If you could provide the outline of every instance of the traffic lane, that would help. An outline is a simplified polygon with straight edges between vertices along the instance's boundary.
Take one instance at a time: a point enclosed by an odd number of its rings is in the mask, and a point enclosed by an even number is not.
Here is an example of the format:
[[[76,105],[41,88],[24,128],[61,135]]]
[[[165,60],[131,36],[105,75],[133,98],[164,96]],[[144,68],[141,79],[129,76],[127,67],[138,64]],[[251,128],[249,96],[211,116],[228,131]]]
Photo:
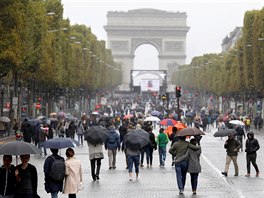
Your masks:
[[[260,177],[255,177],[255,169],[251,164],[251,174],[253,176],[248,178],[244,176],[247,172],[246,167],[246,152],[239,152],[238,155],[239,177],[234,177],[234,167],[232,161],[229,168],[228,177],[221,176],[221,172],[224,170],[225,164],[226,152],[224,148],[224,145],[226,138],[217,138],[213,137],[213,133],[207,133],[202,140],[203,157],[212,168],[216,172],[235,190],[237,190],[239,197],[263,197],[263,192],[264,194],[263,188],[264,186],[263,175],[260,174]],[[264,159],[263,152],[264,149],[262,148],[263,142],[263,136],[256,134],[256,138],[259,140],[261,149],[258,152],[257,163],[259,167],[261,173],[261,168],[264,165],[263,160]],[[242,143],[245,144],[245,141]]]

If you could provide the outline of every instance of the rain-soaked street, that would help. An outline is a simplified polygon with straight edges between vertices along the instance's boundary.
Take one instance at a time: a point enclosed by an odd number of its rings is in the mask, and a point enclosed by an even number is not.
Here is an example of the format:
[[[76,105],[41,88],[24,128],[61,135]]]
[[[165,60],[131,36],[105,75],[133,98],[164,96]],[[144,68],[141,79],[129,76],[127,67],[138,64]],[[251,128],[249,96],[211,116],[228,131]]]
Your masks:
[[[201,164],[202,168],[202,172],[199,177],[197,195],[192,195],[189,175],[187,175],[187,180],[184,195],[179,195],[176,183],[174,167],[171,166],[171,157],[168,152],[165,167],[159,168],[158,151],[154,151],[154,160],[153,167],[149,168],[145,166],[140,168],[140,177],[137,181],[134,176],[133,180],[129,181],[128,171],[126,169],[124,153],[120,152],[117,155],[117,169],[108,170],[108,159],[107,152],[105,152],[105,158],[102,162],[100,181],[96,182],[92,181],[88,152],[88,148],[86,144],[82,147],[75,148],[76,154],[76,158],[80,159],[82,163],[85,189],[77,194],[77,197],[113,197],[117,198],[132,197],[140,197],[144,198],[151,197],[185,197],[218,198],[224,197],[227,198],[261,198],[264,194],[264,180],[262,167],[264,166],[263,144],[264,140],[263,132],[256,132],[255,136],[259,141],[261,149],[258,152],[258,157],[257,162],[260,169],[260,177],[255,177],[255,170],[251,166],[251,177],[245,177],[246,171],[246,157],[245,152],[239,152],[238,160],[239,168],[239,176],[235,178],[233,165],[231,162],[228,177],[221,175],[225,165],[225,158],[224,139],[213,137],[213,132],[217,129],[212,129],[212,132],[208,132],[203,137],[201,142],[202,148]],[[30,162],[36,166],[38,170],[38,192],[41,197],[50,197],[44,190],[43,165],[45,157],[36,156],[32,155]],[[61,155],[65,157],[65,149],[61,149]],[[67,195],[60,194],[60,197],[66,198]],[[158,134],[158,129],[155,129],[155,133]]]

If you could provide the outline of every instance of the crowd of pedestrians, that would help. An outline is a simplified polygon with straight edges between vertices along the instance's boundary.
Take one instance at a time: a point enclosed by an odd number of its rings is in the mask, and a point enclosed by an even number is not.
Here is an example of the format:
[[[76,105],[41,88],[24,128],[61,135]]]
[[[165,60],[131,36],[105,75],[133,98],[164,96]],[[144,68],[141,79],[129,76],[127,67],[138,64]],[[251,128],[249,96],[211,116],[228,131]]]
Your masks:
[[[104,153],[104,148],[107,152],[109,169],[113,170],[116,169],[116,158],[117,152],[123,151],[126,162],[126,167],[128,171],[128,177],[130,181],[139,179],[140,175],[140,167],[144,167],[144,160],[146,159],[147,168],[153,166],[153,153],[157,150],[159,158],[159,166],[163,168],[166,162],[167,148],[172,158],[171,165],[175,167],[176,179],[180,195],[184,193],[187,173],[190,173],[192,193],[196,195],[198,186],[198,178],[201,171],[200,158],[202,150],[201,135],[194,136],[187,140],[186,136],[178,137],[177,134],[178,129],[174,125],[171,135],[165,132],[166,126],[160,126],[158,135],[154,136],[153,129],[157,126],[152,122],[143,122],[142,119],[122,119],[118,121],[116,118],[101,120],[95,116],[89,118],[84,114],[79,122],[69,122],[61,121],[54,125],[53,123],[30,125],[24,122],[21,127],[24,137],[24,141],[38,145],[43,151],[45,157],[44,168],[44,181],[46,193],[50,193],[51,198],[57,198],[59,192],[67,193],[69,198],[75,198],[81,189],[81,185],[83,181],[82,174],[82,168],[80,160],[76,159],[72,147],[66,150],[66,160],[62,157],[58,155],[58,149],[51,149],[52,155],[46,157],[47,153],[44,143],[47,139],[51,139],[55,136],[62,137],[68,137],[73,139],[77,136],[79,146],[83,146],[86,130],[95,125],[102,125],[108,130],[108,136],[104,142],[94,143],[87,141],[91,172],[92,181],[100,181],[101,162],[105,158]],[[32,198],[38,197],[37,189],[38,183],[38,176],[36,168],[32,164],[28,163],[30,159],[30,155],[20,155],[21,163],[15,167],[11,164],[13,156],[3,155],[3,167],[0,173],[0,197],[21,198],[27,197]],[[257,156],[257,151],[260,147],[252,132],[245,133],[242,127],[236,125],[232,127],[238,132],[236,136],[229,136],[224,145],[226,152],[226,159],[225,168],[222,174],[228,177],[229,167],[232,160],[235,168],[235,176],[239,175],[237,159],[239,150],[246,152],[247,169],[246,178],[251,174],[250,167],[251,163],[255,169],[257,178],[259,175],[259,169],[256,162]],[[125,139],[126,135],[142,129],[147,132],[149,136],[149,140],[147,144],[142,147],[133,148],[126,144]],[[65,167],[65,176],[63,180],[55,181],[50,174],[51,168],[55,160],[62,160]],[[210,127],[206,124],[208,116],[201,117],[196,116],[189,125],[205,131],[210,132]],[[227,121],[225,123],[222,117],[218,117],[216,126],[219,131],[228,128],[232,128]],[[245,148],[242,147],[243,141],[246,137]],[[133,174],[134,170],[135,176]]]

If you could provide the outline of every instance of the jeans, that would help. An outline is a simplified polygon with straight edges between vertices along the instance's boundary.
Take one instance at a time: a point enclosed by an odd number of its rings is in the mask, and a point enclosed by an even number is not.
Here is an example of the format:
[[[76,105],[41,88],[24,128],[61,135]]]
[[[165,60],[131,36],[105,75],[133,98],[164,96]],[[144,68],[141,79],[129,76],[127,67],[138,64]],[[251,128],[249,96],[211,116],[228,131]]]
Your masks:
[[[152,165],[153,159],[153,149],[151,145],[147,145],[146,149],[147,161],[147,165],[150,165],[148,164]]]
[[[140,158],[140,162],[143,166],[144,160],[144,155],[146,151],[146,147],[143,147],[141,151],[140,157],[141,159]]]
[[[133,165],[134,163],[135,168],[135,172],[138,173],[139,173],[139,158],[141,157],[137,156],[127,156],[128,160],[128,165],[129,173],[132,173]]]
[[[76,135],[78,136],[78,143],[79,145],[83,145],[83,136],[85,135],[81,134]]]
[[[58,192],[51,192],[51,198],[58,198]]]
[[[38,143],[38,147],[41,151],[43,147],[45,157],[47,154],[46,148],[44,146],[44,141],[39,141]]]
[[[196,191],[197,190],[198,178],[199,173],[190,173],[191,179],[191,181],[192,191]]]
[[[188,162],[187,160],[183,160],[183,161],[176,163],[175,164],[176,179],[177,181],[178,189],[184,189],[186,180],[186,176],[188,167]]]
[[[257,165],[256,162],[257,154],[255,153],[251,153],[253,154],[246,154],[247,168],[247,173],[250,174],[250,162],[251,162],[255,169],[258,174],[259,170]]]
[[[160,166],[164,166],[165,165],[166,155],[166,148],[163,148],[159,147],[159,154]]]
[[[241,151],[243,151],[243,136],[241,135],[237,135],[237,140],[240,142],[241,146]]]

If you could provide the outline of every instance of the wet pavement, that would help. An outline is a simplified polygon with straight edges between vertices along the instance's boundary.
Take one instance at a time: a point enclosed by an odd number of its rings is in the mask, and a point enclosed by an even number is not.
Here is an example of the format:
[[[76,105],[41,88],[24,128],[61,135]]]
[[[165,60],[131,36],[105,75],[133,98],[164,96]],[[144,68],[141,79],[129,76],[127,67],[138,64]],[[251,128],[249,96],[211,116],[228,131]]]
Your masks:
[[[221,175],[225,165],[225,158],[224,139],[213,137],[213,132],[208,132],[203,138],[201,142],[202,148],[201,164],[202,168],[202,172],[199,176],[197,195],[192,195],[189,175],[188,174],[184,194],[180,196],[177,187],[174,167],[171,166],[171,156],[168,152],[165,167],[159,167],[158,151],[154,151],[154,159],[153,166],[149,168],[145,166],[140,169],[140,177],[137,181],[134,174],[132,181],[129,181],[128,170],[126,170],[125,157],[124,153],[118,151],[117,158],[117,168],[109,170],[108,165],[108,157],[105,150],[105,158],[102,162],[100,177],[100,181],[93,182],[90,172],[90,165],[87,145],[74,148],[76,153],[76,158],[80,159],[82,163],[84,183],[85,189],[78,193],[76,197],[83,198],[91,197],[93,198],[102,197],[113,198],[126,198],[135,197],[140,198],[167,197],[186,197],[209,198],[260,198],[264,197],[264,174],[263,170],[264,164],[264,139],[263,132],[256,133],[256,137],[259,141],[261,148],[258,152],[258,157],[257,162],[260,169],[260,177],[255,177],[255,171],[252,166],[252,176],[248,178],[244,176],[246,172],[246,161],[245,152],[240,152],[238,157],[239,171],[239,176],[235,178],[233,163],[230,164],[229,172],[229,176],[225,177]],[[43,198],[50,197],[50,194],[47,194],[44,189],[43,166],[45,157],[31,155],[30,162],[37,167],[39,180],[38,189],[39,195]],[[61,149],[61,155],[65,157],[65,149]],[[59,197],[64,198],[69,196],[60,193]],[[169,148],[169,143],[167,148]]]

